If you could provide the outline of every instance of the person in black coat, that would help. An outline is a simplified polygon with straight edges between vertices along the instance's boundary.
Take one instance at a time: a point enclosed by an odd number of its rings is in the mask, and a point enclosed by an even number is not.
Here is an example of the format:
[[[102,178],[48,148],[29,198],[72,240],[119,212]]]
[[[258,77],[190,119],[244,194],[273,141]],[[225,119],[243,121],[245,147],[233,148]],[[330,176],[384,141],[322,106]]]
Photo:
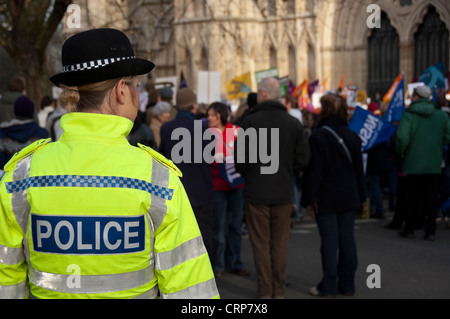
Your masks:
[[[316,219],[321,239],[321,253],[323,277],[317,286],[310,289],[310,294],[317,296],[333,296],[339,293],[350,295],[354,294],[355,290],[354,279],[357,266],[357,254],[354,233],[354,222],[357,211],[362,208],[362,204],[365,200],[363,166],[360,137],[348,128],[348,107],[345,100],[341,96],[334,94],[329,94],[321,98],[321,113],[318,120],[317,128],[310,137],[311,160],[305,172],[303,188],[302,205],[312,217]],[[330,127],[334,132],[329,131]]]
[[[285,293],[287,260],[290,226],[290,218],[294,194],[293,190],[294,178],[299,175],[306,166],[309,159],[309,150],[306,133],[298,120],[288,114],[286,109],[279,101],[281,90],[277,80],[273,78],[266,78],[258,85],[258,105],[253,108],[243,122],[235,144],[235,168],[245,179],[244,193],[245,205],[245,216],[249,232],[258,278],[258,292],[260,298],[283,298]]]
[[[203,139],[204,134],[208,127],[208,121],[196,120],[197,98],[196,94],[189,88],[179,89],[176,96],[177,106],[177,111],[175,119],[165,123],[160,130],[161,142],[159,148],[159,152],[167,158],[173,161],[180,170],[183,175],[180,179],[185,189],[198,223],[203,239],[204,243],[209,255],[211,255],[213,250],[213,229],[214,195],[213,182],[211,166],[204,156],[204,151],[211,141]]]

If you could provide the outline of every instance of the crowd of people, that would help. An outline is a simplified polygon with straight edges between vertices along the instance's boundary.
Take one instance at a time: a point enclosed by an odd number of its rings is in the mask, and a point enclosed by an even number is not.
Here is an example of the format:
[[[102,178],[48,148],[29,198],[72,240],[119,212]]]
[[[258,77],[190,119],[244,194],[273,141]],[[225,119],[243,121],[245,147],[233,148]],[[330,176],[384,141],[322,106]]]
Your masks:
[[[242,277],[250,274],[241,260],[241,240],[243,226],[248,230],[258,279],[257,286],[258,298],[285,298],[285,292],[289,234],[292,223],[301,220],[306,212],[316,220],[320,234],[323,277],[309,292],[315,296],[331,297],[338,294],[351,295],[355,293],[355,275],[357,264],[357,254],[354,233],[354,221],[365,209],[369,209],[371,218],[385,218],[384,193],[389,197],[389,209],[395,213],[387,228],[399,230],[400,237],[411,237],[416,229],[424,229],[424,239],[435,240],[436,218],[441,214],[448,216],[445,209],[450,193],[450,159],[449,155],[450,127],[448,100],[440,96],[437,104],[431,102],[431,90],[425,86],[415,88],[411,104],[405,111],[391,140],[377,145],[365,152],[368,160],[364,163],[360,137],[348,127],[350,117],[349,106],[339,93],[330,92],[322,96],[320,113],[316,114],[298,107],[297,100],[288,94],[283,96],[277,78],[267,78],[258,83],[258,91],[250,93],[239,112],[233,113],[227,104],[219,101],[208,105],[197,105],[197,95],[188,87],[179,89],[175,97],[172,88],[150,89],[147,102],[137,115],[127,139],[134,146],[147,146],[175,163],[201,233],[205,247],[210,259],[215,278],[220,278],[226,271]],[[38,109],[26,95],[24,81],[17,77],[11,80],[9,91],[3,93],[0,102],[0,169],[4,167],[14,154],[37,140],[49,138],[56,142],[64,132],[60,124],[61,117],[72,111],[64,103],[45,97]],[[278,170],[269,174],[262,174],[260,170],[268,164],[262,159],[250,160],[254,147],[247,142],[245,131],[250,128],[256,129],[259,144],[267,142],[267,153],[280,152]],[[212,161],[208,161],[203,157],[210,141],[203,139],[199,146],[194,138],[184,142],[187,147],[180,149],[180,127],[193,136],[210,132],[216,137],[214,150],[209,149]],[[369,110],[382,117],[386,111],[386,106],[375,101],[369,104]],[[277,129],[277,150],[270,143],[270,129]],[[173,157],[177,152],[185,160],[177,161]],[[269,135],[262,136],[263,129],[269,129]],[[238,160],[237,154],[244,154],[244,161]]]

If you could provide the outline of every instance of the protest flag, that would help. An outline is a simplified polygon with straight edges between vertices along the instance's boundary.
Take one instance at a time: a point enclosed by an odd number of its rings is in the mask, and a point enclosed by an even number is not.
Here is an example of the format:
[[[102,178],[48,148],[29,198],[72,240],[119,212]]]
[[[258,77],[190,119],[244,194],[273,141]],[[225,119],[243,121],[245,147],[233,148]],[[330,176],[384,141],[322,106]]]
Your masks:
[[[296,87],[292,94],[293,97],[298,98],[300,96],[302,88],[307,85],[307,80],[305,79],[301,84]]]
[[[298,105],[299,109],[305,109],[307,108],[309,103],[310,103],[308,95],[308,86],[305,84],[302,89],[302,91],[300,96],[298,99]]]
[[[327,91],[326,90],[328,80],[328,78],[327,78],[320,84],[320,88],[319,86],[321,92]]]
[[[319,85],[319,80],[315,80],[315,81],[309,84],[308,87],[308,95],[311,99],[313,93],[314,93],[316,89]]]
[[[231,80],[226,83],[227,97],[228,100],[243,98],[247,97],[248,95],[251,91],[251,74],[252,73],[248,72],[246,73],[241,75]]]
[[[339,86],[339,89],[343,89],[344,87],[344,85],[345,73],[341,78]]]
[[[388,91],[384,96],[382,100],[384,102],[389,102],[392,98],[400,82],[403,78],[403,74],[399,74],[396,78]]]
[[[396,130],[396,126],[382,118],[373,114],[370,112],[358,106],[355,111],[349,124],[349,128],[359,135],[362,141],[362,151],[365,151],[376,145],[380,144],[384,142],[388,142]]]
[[[187,87],[187,83],[184,77],[183,71],[181,71],[180,80],[179,90],[180,89],[185,88]]]
[[[296,87],[295,86],[291,80],[289,80],[287,91],[287,94],[291,95],[292,96],[293,96],[293,92],[294,92]]]
[[[389,103],[389,105],[385,115],[386,120],[389,122],[399,121],[402,115],[405,108],[405,100],[404,102],[405,92],[404,81],[403,77],[402,77],[396,88],[395,92],[392,97]]]

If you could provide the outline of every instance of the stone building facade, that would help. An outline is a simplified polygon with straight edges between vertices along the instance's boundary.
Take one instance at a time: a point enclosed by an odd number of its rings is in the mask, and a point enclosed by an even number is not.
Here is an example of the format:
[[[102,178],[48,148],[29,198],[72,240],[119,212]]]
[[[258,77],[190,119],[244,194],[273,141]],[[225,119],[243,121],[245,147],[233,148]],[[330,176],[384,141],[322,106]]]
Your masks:
[[[198,71],[217,71],[221,73],[222,92],[225,97],[225,82],[241,74],[277,67],[280,76],[288,76],[296,85],[305,80],[328,79],[328,88],[336,88],[344,75],[346,84],[350,82],[371,95],[377,91],[385,92],[399,73],[403,73],[407,82],[418,76],[430,65],[443,61],[447,72],[450,64],[449,52],[450,8],[448,0],[211,0],[74,0],[82,9],[82,29],[107,26],[120,28],[128,34],[136,49],[138,55],[151,59],[157,66],[149,81],[159,77],[184,75],[189,86],[196,89]],[[376,18],[380,19],[380,28],[372,27],[371,22],[376,22]],[[79,31],[65,28],[66,36]],[[370,10],[373,3],[381,10]]]

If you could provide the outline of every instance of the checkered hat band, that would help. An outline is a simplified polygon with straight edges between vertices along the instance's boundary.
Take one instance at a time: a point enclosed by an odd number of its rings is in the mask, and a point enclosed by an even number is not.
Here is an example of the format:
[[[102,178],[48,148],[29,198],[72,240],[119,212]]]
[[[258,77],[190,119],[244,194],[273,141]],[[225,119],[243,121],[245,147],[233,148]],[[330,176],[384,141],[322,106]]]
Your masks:
[[[117,62],[136,58],[136,56],[132,56],[128,57],[120,57],[105,59],[101,59],[93,61],[89,61],[87,62],[70,65],[63,66],[63,73],[88,70],[100,68],[114,63]]]
[[[162,198],[163,199],[171,200],[175,190],[157,185],[141,180],[132,178],[116,176],[91,176],[69,175],[57,175],[55,176],[35,176],[19,181],[6,183],[6,187],[9,194],[26,190],[31,187],[76,187],[99,188],[121,188],[134,189],[144,191]]]

